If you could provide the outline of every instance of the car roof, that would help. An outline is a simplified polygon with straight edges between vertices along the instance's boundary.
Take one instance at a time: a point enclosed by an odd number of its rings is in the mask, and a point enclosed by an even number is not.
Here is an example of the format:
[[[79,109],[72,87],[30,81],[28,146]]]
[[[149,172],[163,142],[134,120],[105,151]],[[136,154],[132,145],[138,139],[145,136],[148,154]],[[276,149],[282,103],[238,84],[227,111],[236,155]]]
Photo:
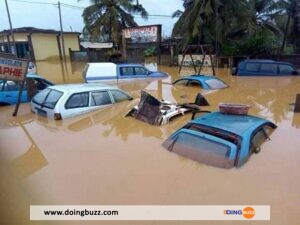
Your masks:
[[[41,76],[37,74],[28,74],[27,73],[26,78],[35,78],[46,79]]]
[[[49,88],[59,91],[66,92],[66,91],[71,92],[82,92],[96,90],[114,90],[118,89],[119,91],[119,88],[107,85],[101,84],[89,84],[85,83],[83,84],[67,84],[50,86]]]
[[[140,64],[129,64],[119,63],[121,64],[117,64],[117,66],[138,66],[139,67],[144,65]]]
[[[266,59],[248,59],[241,62],[245,62],[248,63],[246,62],[257,63],[271,63],[282,64],[286,64],[294,66],[292,65],[294,64],[287,62],[281,61],[277,61]]]
[[[190,75],[190,76],[180,78],[180,79],[177,80],[181,80],[185,79],[190,80],[198,80],[200,82],[209,80],[214,79],[220,80],[216,77],[211,75],[207,76],[209,75]]]
[[[218,112],[213,112],[205,115],[194,120],[190,121],[190,123],[207,126],[227,131],[235,134],[241,136],[246,132],[252,132],[258,128],[260,126],[267,123],[272,123],[269,121],[258,117],[247,115],[239,115],[225,114]]]

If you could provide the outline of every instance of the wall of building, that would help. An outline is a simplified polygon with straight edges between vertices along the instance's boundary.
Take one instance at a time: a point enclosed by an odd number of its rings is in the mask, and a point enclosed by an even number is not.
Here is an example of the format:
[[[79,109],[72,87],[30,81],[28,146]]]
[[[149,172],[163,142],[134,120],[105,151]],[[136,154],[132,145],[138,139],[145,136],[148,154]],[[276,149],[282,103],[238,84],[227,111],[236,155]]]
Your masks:
[[[14,36],[16,42],[27,42],[28,40],[27,35],[29,34],[25,33],[15,33]],[[1,35],[0,40],[0,42],[7,42],[7,35]],[[12,37],[13,36],[9,35],[9,40],[12,41]]]
[[[35,57],[35,60],[39,61],[40,60],[44,60],[59,59],[59,51],[56,34],[47,34],[33,33],[31,37],[32,41],[33,49]]]
[[[79,51],[80,49],[78,37],[78,35],[74,34],[65,34],[63,35],[64,37],[65,53],[67,57],[70,57],[69,52],[69,48],[70,48],[74,51]],[[59,42],[62,43],[62,41]],[[62,45],[61,48],[62,50]]]

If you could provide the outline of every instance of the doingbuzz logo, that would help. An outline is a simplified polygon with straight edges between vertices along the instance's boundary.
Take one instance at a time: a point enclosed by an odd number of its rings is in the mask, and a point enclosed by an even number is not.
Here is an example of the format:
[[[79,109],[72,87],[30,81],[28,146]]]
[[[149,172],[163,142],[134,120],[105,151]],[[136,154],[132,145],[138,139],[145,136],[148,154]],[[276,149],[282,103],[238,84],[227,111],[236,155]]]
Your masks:
[[[252,219],[255,215],[255,210],[251,207],[246,207],[242,210],[224,210],[224,214],[227,215],[238,215],[242,216],[247,219]]]

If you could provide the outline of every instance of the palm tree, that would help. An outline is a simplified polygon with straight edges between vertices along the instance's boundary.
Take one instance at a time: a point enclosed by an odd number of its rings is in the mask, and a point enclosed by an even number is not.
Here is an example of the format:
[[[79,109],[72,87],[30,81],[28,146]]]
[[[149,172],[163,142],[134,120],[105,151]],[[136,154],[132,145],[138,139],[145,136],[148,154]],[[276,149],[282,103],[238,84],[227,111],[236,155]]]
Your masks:
[[[278,52],[278,59],[283,52],[288,38],[289,36],[293,43],[295,43],[295,48],[299,37],[298,35],[297,37],[297,29],[299,34],[297,23],[300,23],[299,16],[300,6],[300,2],[297,0],[279,0],[276,2],[276,6],[280,12],[280,16],[284,16],[285,24],[284,30],[284,34],[280,50]]]
[[[220,44],[229,40],[236,39],[242,40],[245,37],[253,36],[260,32],[267,30],[276,34],[280,34],[280,30],[272,20],[272,15],[275,13],[273,4],[275,0],[196,0],[191,0],[187,1],[184,1],[185,10],[181,13],[178,11],[174,13],[174,16],[180,16],[173,30],[173,36],[181,36],[183,40],[182,44],[185,45],[192,42],[196,42],[204,44],[215,44],[216,48]]]
[[[215,17],[214,16],[221,5],[220,0],[186,0],[183,4],[185,8],[184,12],[176,11],[172,16],[180,16],[178,20],[173,29],[173,36],[181,36],[183,39],[183,45],[193,42],[211,42],[214,38],[215,35],[213,27]]]
[[[123,28],[137,26],[133,15],[137,14],[146,19],[148,18],[148,14],[142,5],[137,1],[135,5],[133,0],[91,0],[92,5],[84,9],[83,15],[85,25],[84,29],[90,33],[93,39],[97,39],[99,37],[103,37],[109,41],[114,43],[114,45],[119,44],[121,40],[120,36]]]

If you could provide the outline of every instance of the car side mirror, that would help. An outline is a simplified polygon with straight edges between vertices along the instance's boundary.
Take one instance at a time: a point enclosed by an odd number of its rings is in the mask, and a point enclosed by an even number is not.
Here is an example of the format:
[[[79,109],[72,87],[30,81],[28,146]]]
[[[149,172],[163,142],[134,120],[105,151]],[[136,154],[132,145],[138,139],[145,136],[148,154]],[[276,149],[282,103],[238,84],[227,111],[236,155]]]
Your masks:
[[[232,67],[232,75],[237,75],[237,68],[236,67]]]
[[[254,153],[256,154],[260,152],[261,151],[261,147],[259,146],[254,148]]]

